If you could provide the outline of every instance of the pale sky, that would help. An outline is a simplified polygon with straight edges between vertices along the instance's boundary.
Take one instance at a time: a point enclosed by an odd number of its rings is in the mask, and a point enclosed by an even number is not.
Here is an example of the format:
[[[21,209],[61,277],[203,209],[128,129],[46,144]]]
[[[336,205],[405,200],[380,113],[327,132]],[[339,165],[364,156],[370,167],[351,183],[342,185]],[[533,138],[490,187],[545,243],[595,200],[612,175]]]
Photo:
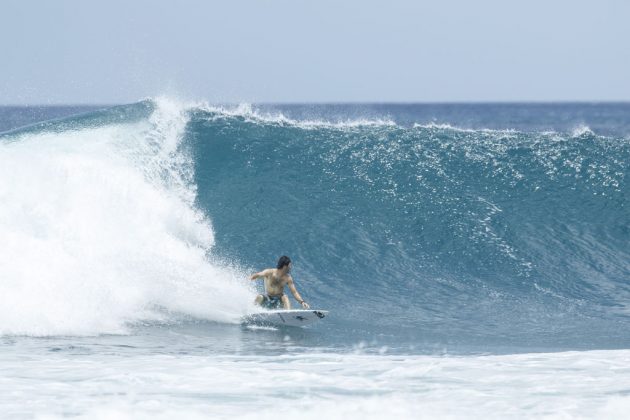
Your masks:
[[[336,0],[124,1],[118,0],[88,1],[3,0],[0,4],[0,104],[105,103],[127,103],[149,96],[167,95],[183,99],[216,102],[448,102],[497,101],[630,101],[630,0],[532,0],[524,1],[490,0],[380,1]]]

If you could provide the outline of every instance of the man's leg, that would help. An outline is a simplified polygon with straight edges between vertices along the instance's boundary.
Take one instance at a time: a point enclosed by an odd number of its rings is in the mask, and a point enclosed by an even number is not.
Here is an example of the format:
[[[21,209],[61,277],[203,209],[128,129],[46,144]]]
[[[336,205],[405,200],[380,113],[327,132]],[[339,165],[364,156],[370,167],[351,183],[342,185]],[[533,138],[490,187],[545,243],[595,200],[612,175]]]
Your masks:
[[[289,310],[291,307],[291,305],[289,299],[287,295],[283,295],[281,299],[283,307],[285,310]]]
[[[259,306],[262,306],[262,304],[264,300],[264,296],[262,295],[258,295],[255,299],[254,303]]]

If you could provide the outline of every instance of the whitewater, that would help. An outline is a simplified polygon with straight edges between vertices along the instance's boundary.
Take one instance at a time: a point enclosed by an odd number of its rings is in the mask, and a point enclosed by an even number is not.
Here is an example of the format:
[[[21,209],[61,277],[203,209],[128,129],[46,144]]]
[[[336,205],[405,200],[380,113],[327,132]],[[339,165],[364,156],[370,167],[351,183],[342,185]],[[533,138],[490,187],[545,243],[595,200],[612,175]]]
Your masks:
[[[0,335],[0,410],[5,418],[269,418],[285,415],[312,418],[531,418],[623,418],[630,406],[630,190],[630,107],[624,104],[336,105],[215,105],[158,98],[110,108],[50,108],[30,117],[26,109],[0,108]],[[250,273],[272,266],[283,253],[292,256],[298,291],[314,307],[330,310],[330,316],[313,327],[295,330],[244,327],[239,319],[255,310],[252,301],[260,286],[248,280]]]

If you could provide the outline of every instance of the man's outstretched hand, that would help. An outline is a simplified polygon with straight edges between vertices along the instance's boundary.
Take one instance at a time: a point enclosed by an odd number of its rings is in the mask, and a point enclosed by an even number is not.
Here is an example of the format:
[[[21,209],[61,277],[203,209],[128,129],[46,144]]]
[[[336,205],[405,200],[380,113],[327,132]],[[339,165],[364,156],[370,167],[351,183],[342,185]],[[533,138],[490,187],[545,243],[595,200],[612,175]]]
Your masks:
[[[303,300],[301,304],[304,309],[308,309],[311,307],[304,301]]]

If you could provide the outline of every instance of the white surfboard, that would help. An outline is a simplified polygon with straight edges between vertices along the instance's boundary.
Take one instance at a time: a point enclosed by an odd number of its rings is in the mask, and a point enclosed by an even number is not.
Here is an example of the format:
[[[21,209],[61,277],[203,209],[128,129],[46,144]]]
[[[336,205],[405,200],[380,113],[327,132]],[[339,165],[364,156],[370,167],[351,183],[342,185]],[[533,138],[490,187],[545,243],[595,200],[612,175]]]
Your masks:
[[[270,310],[256,313],[246,316],[243,321],[245,324],[264,325],[300,327],[311,324],[325,317],[328,313],[328,311],[322,310]]]

